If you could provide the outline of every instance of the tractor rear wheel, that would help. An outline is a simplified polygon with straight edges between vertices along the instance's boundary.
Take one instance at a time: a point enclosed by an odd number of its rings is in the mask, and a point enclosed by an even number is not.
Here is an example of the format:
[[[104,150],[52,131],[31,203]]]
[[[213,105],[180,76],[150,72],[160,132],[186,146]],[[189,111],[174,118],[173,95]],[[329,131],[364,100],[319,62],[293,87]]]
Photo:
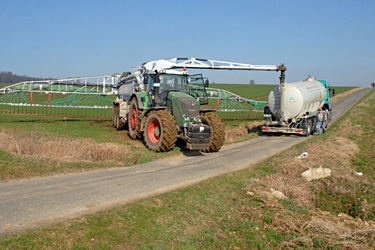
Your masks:
[[[219,150],[222,146],[224,142],[225,137],[224,124],[222,119],[215,113],[203,113],[205,114],[201,114],[200,118],[202,122],[202,123],[207,125],[211,128],[210,145],[208,149],[202,151],[205,152],[215,152]]]
[[[171,113],[166,110],[155,110],[150,112],[147,117],[144,130],[144,138],[146,146],[151,150],[156,152],[167,151],[173,148],[177,140],[177,131],[176,124],[174,118]]]
[[[141,131],[140,127],[141,123],[141,118],[142,114],[141,111],[139,111],[138,103],[136,98],[132,98],[130,101],[129,107],[128,120],[128,124],[129,136],[133,139],[139,139],[141,136]]]

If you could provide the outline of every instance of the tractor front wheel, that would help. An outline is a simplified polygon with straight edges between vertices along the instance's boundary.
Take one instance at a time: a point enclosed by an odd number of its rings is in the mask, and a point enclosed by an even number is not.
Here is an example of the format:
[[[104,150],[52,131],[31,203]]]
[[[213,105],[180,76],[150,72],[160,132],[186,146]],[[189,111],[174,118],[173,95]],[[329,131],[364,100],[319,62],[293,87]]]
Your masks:
[[[173,148],[177,140],[177,130],[175,121],[173,116],[166,110],[156,110],[150,112],[147,117],[144,130],[144,138],[146,146],[151,150],[156,152],[167,151]]]
[[[205,152],[215,152],[219,150],[222,146],[224,142],[225,136],[224,124],[221,118],[215,113],[203,113],[205,114],[201,114],[200,118],[203,124],[204,124],[208,125],[211,129],[210,145],[208,149],[202,151]]]

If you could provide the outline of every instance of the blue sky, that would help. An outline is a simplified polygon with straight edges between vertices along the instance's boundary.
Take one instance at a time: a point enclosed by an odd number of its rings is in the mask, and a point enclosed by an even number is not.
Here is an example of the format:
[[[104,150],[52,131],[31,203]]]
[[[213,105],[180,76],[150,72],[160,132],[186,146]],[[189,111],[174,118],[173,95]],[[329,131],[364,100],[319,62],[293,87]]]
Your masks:
[[[11,71],[16,74],[29,76],[62,78],[80,76],[93,76],[124,72],[147,61],[165,58],[182,57],[192,57],[253,64],[278,65],[283,62],[287,67],[286,78],[287,82],[299,81],[306,78],[309,74],[319,79],[324,79],[337,86],[368,86],[375,80],[375,0],[340,0],[310,1],[268,0],[198,1],[194,0],[186,1],[126,1],[114,0],[98,1],[68,0],[64,1],[48,0],[0,0],[0,71]],[[253,78],[257,84],[278,84],[279,73],[273,72],[237,71],[222,71],[198,70],[208,77],[212,83],[248,83]]]

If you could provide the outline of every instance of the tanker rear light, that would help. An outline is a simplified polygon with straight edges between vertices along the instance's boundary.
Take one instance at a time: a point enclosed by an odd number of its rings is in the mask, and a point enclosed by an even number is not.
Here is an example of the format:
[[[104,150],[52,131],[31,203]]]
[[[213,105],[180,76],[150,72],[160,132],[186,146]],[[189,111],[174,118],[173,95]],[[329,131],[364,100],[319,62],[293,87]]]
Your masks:
[[[266,131],[268,130],[268,128],[264,128],[261,130]]]
[[[300,129],[296,130],[296,133],[302,133],[302,131],[303,130]]]

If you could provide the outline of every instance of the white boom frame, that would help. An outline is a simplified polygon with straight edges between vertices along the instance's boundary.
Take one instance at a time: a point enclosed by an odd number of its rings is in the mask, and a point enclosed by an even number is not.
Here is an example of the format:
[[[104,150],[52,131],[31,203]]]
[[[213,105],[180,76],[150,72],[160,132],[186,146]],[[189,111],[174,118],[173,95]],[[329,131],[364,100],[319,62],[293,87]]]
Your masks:
[[[74,94],[110,95],[114,94],[113,90],[113,86],[116,86],[119,80],[119,75],[105,75],[107,76],[83,77],[62,79],[50,80],[30,81],[26,81],[14,84],[0,89],[0,94],[4,94],[14,92],[33,92],[60,93],[67,94],[65,93]],[[69,86],[75,86],[80,88],[73,91],[69,91]],[[54,90],[48,90],[46,86],[51,86],[55,86]]]
[[[269,71],[274,71],[285,70],[284,65],[277,66],[275,65],[256,65],[240,63],[221,61],[204,59],[190,58],[173,58],[171,59],[164,59],[147,62],[142,65],[143,68],[150,71],[155,70],[159,71],[164,70],[175,68],[189,68],[200,69],[233,70],[246,70]]]

